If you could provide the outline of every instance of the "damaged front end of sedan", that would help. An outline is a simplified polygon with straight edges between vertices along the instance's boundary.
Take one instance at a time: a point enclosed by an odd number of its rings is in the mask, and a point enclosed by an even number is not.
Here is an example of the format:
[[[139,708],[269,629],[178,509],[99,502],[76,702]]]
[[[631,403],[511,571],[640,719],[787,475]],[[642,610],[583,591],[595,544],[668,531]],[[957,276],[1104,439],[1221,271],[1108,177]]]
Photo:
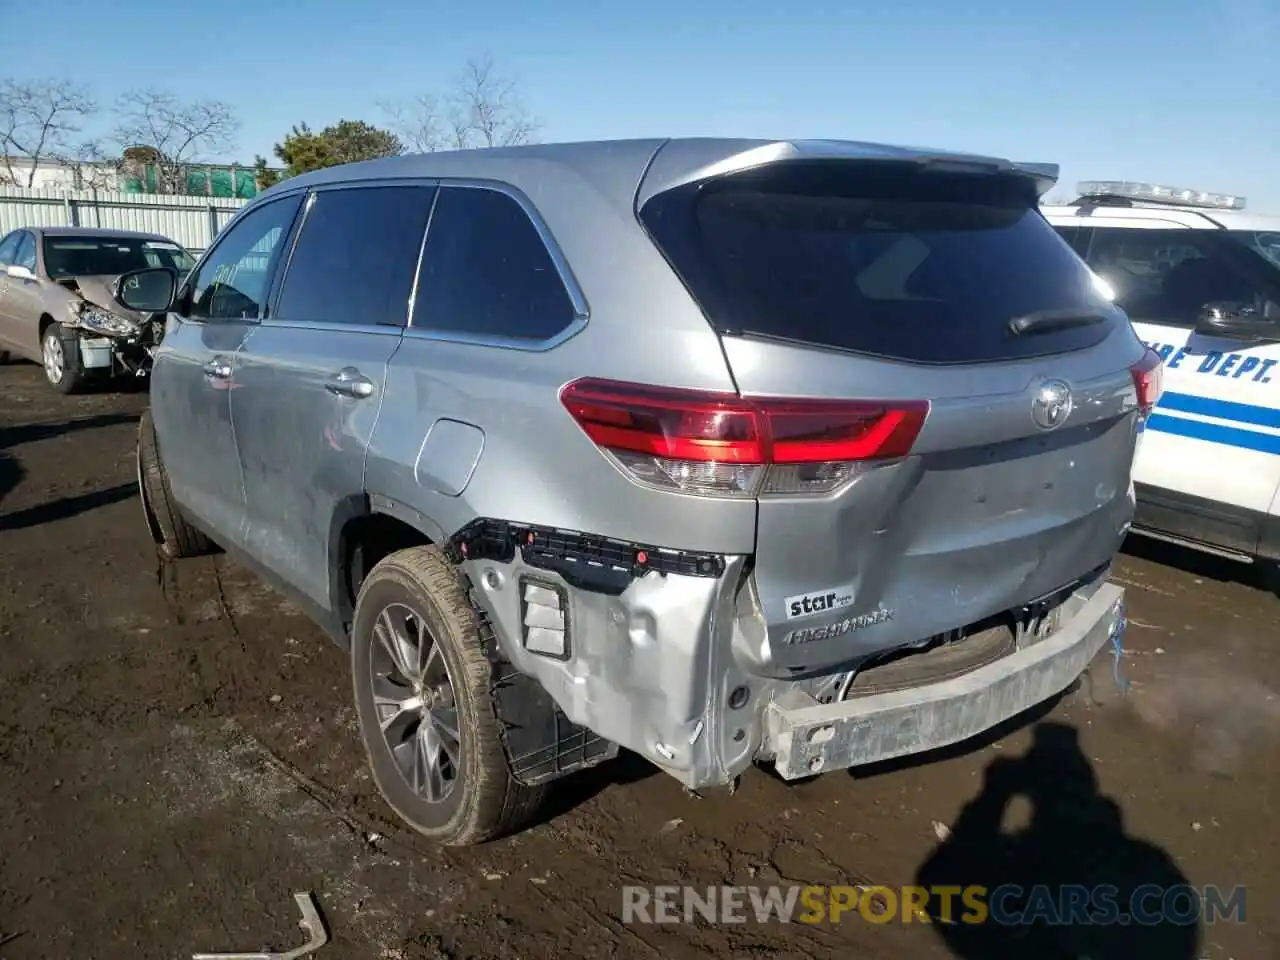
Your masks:
[[[118,286],[121,278],[68,278],[59,282],[74,295],[68,302],[64,328],[77,333],[81,365],[86,370],[112,377],[122,375],[144,377],[149,374],[155,350],[163,338],[164,318],[124,307],[119,301]]]

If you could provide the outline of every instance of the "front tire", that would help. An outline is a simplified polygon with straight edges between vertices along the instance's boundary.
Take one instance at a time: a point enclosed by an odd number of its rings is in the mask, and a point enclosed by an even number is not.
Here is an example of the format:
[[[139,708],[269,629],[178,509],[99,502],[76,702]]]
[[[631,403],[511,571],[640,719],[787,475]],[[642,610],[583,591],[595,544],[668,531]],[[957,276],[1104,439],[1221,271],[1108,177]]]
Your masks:
[[[203,533],[188,522],[172,499],[167,476],[160,458],[153,421],[149,410],[144,411],[140,419],[137,447],[137,471],[139,490],[146,523],[160,555],[168,561],[203,555],[213,551],[213,544]]]
[[[361,586],[350,637],[355,706],[374,781],[391,808],[409,825],[437,843],[454,846],[477,844],[522,829],[535,817],[546,791],[519,783],[510,773],[490,695],[493,667],[482,646],[476,615],[457,575],[437,548],[426,546],[397,551],[377,564]]]
[[[86,379],[76,335],[55,322],[50,324],[42,334],[41,349],[42,367],[50,384],[62,394],[73,394],[84,386]]]

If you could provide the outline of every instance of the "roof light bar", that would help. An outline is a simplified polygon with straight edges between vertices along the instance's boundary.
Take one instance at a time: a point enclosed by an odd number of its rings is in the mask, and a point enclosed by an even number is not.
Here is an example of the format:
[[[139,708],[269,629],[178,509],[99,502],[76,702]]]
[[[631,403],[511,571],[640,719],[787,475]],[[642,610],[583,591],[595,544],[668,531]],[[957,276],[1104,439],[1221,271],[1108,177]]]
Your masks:
[[[1184,206],[1225,210],[1244,210],[1246,203],[1245,197],[1140,182],[1122,181],[1082,181],[1077,184],[1077,190],[1081,198],[1094,197],[1113,197],[1179,206]]]

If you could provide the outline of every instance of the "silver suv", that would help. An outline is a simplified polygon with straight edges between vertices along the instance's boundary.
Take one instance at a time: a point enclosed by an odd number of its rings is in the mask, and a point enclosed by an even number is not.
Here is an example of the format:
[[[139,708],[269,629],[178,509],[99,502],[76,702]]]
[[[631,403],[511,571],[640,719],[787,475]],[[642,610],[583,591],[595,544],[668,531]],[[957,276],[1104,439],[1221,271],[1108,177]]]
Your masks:
[[[402,157],[333,168],[285,181],[242,210],[175,293],[171,273],[144,270],[123,287],[132,307],[168,312],[139,441],[139,472],[149,525],[164,557],[185,557],[219,545],[296,598],[351,656],[355,701],[373,775],[390,805],[413,827],[446,844],[474,843],[528,823],[548,782],[631,749],[693,789],[732,784],[755,761],[790,779],[933,749],[976,734],[1066,688],[1124,627],[1123,591],[1105,578],[1134,510],[1130,473],[1142,425],[1159,392],[1159,364],[1037,207],[1057,168],[853,143],[690,139],[568,144]]]

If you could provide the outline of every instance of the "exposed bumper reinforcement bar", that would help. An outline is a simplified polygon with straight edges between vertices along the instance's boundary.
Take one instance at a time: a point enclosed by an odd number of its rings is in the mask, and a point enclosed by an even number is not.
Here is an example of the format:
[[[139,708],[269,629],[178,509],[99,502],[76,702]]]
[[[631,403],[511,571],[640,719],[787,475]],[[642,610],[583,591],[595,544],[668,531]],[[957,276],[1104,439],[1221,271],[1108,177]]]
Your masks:
[[[1104,583],[1054,635],[959,677],[927,685],[823,705],[800,691],[790,691],[769,705],[765,718],[778,774],[788,780],[928,751],[970,738],[1046,700],[1065,689],[1083,672],[1100,649],[1125,628],[1123,587]]]

